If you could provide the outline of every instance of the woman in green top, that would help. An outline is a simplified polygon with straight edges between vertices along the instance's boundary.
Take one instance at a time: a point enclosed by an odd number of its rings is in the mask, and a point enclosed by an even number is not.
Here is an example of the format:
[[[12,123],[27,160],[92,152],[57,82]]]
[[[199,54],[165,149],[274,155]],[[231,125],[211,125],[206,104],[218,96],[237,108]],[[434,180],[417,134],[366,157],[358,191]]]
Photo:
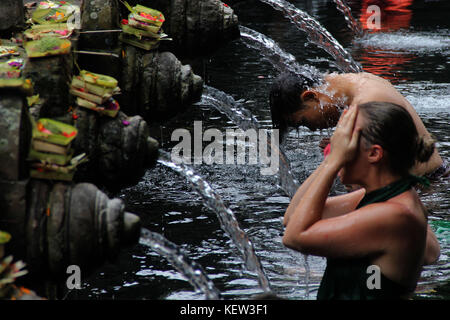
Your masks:
[[[351,106],[341,117],[331,140],[331,152],[309,178],[301,186],[292,200],[284,216],[285,233],[283,239],[283,245],[303,253],[327,257],[327,267],[319,289],[318,299],[383,299],[402,298],[414,291],[423,265],[433,263],[439,256],[439,243],[427,223],[426,211],[413,187],[420,179],[408,173],[416,162],[426,162],[434,151],[434,141],[423,141],[418,135],[411,116],[401,107],[393,103],[370,102],[357,106]],[[343,184],[355,184],[363,187],[348,194],[328,198],[328,193],[338,174]]]

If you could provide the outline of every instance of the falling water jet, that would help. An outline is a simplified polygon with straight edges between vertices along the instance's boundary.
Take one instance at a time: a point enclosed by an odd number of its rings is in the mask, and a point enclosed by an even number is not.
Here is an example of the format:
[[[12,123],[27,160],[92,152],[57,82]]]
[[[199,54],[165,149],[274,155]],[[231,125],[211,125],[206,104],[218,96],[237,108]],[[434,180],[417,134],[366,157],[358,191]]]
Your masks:
[[[232,240],[241,254],[245,262],[246,267],[250,271],[256,272],[259,284],[264,292],[271,292],[269,281],[259,260],[255,252],[252,244],[247,235],[239,226],[239,224],[235,217],[233,212],[224,204],[221,198],[202,177],[196,175],[194,171],[186,165],[173,163],[170,159],[170,154],[164,151],[160,150],[160,157],[157,162],[183,175],[186,178],[193,188],[202,198],[205,206],[216,213],[222,228]]]
[[[334,1],[336,5],[338,10],[343,14],[346,21],[347,25],[352,32],[353,32],[355,36],[360,37],[364,36],[364,32],[357,20],[352,15],[350,7],[347,4],[345,0],[332,0]]]
[[[194,261],[190,260],[182,250],[175,244],[170,241],[160,234],[147,230],[149,229],[142,228],[141,233],[140,244],[147,246],[152,250],[156,252],[168,260],[171,265],[182,274],[195,289],[205,294],[206,299],[211,300],[216,300],[223,299],[219,290],[215,287],[213,282],[209,278],[201,266]]]
[[[309,291],[310,275],[310,271],[309,260],[308,262],[309,255],[305,254],[306,255],[303,255],[305,270],[305,286],[306,284],[305,291],[305,295],[306,299],[309,299]]]
[[[278,46],[278,44],[272,39],[256,31],[246,27],[240,25],[240,33],[241,39],[245,45],[258,51],[265,58],[275,65],[280,70],[286,69],[295,73],[300,67],[293,55],[286,52]]]
[[[362,68],[360,64],[355,61],[352,57],[339,43],[325,28],[321,26],[319,22],[304,12],[285,0],[260,0],[260,1],[270,5],[275,9],[283,12],[285,16],[301,30],[306,33],[308,40],[324,50],[332,56],[335,60],[339,69],[343,72],[362,72]]]
[[[260,124],[251,112],[238,103],[229,95],[217,89],[205,85],[204,88],[202,99],[198,104],[211,106],[215,108],[220,112],[224,114],[236,125],[243,130],[253,129],[257,130],[260,129]],[[271,152],[275,152],[279,157],[279,170],[280,186],[288,195],[291,199],[293,197],[299,186],[299,184],[293,176],[288,158],[286,156],[281,146],[272,144],[269,136],[266,143],[270,146]]]
[[[261,33],[249,28],[240,25],[240,32],[242,43],[249,48],[254,49],[262,56],[262,58],[268,61],[272,64],[281,72],[287,71],[295,74],[299,74],[313,82],[320,77],[320,72],[315,67],[305,64],[301,65],[297,62],[295,57],[278,46],[278,44],[272,39]]]
[[[198,104],[203,105],[208,105],[212,106],[225,115],[236,125],[240,128],[244,130],[251,128],[257,130],[260,126],[256,118],[246,109],[240,104],[235,101],[234,98],[219,90],[205,85],[204,88],[202,99]],[[276,152],[279,156],[279,172],[280,186],[292,200],[299,186],[299,182],[293,177],[291,170],[289,161],[284,152],[281,146],[271,144],[270,138],[268,138],[268,143],[271,147],[271,152]],[[305,296],[307,300],[309,296],[310,268],[307,255],[303,255],[305,270],[306,274],[305,279],[306,286],[305,291]]]
[[[255,50],[265,59],[274,65],[280,72],[287,71],[297,74],[301,74],[312,81],[317,78],[318,70],[312,66],[306,65],[300,65],[292,54],[288,53],[278,46],[278,44],[272,39],[261,33],[249,28],[240,25],[240,33],[242,42],[248,47]]]
[[[259,125],[258,121],[249,110],[245,109],[242,105],[234,100],[234,98],[219,90],[209,86],[205,85],[204,88],[202,98],[200,102],[196,103],[198,105],[209,105],[214,107],[220,112],[224,114],[236,125],[242,130],[255,129],[255,130],[259,129]]]

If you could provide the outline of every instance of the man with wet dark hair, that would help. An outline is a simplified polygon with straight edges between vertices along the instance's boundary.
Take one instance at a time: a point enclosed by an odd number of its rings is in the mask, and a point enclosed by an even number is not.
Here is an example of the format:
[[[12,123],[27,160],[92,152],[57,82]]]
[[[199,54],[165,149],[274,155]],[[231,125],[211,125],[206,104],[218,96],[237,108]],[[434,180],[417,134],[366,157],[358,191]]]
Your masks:
[[[353,73],[339,74],[335,73],[323,75],[318,74],[311,77],[307,77],[301,74],[283,73],[274,81],[270,94],[270,107],[274,129],[279,128],[282,141],[289,127],[304,126],[312,130],[334,127],[339,119],[342,110],[351,105],[357,105],[373,101],[391,102],[399,105],[406,109],[413,119],[420,137],[426,139],[432,139],[431,135],[426,128],[413,107],[395,88],[389,81],[369,73]],[[415,166],[412,172],[417,175],[429,175],[434,179],[438,173],[442,177],[450,174],[450,169],[440,156],[436,148],[429,161]]]
[[[311,78],[300,75],[295,75],[291,73],[282,73],[273,84],[270,94],[270,107],[273,125],[276,128],[280,129],[280,136],[284,136],[286,133],[289,127],[305,126],[312,130],[326,128],[334,126],[335,122],[329,124],[325,123],[321,126],[310,118],[309,121],[302,121],[294,116],[295,113],[302,109],[302,102],[299,98],[302,92],[311,88],[320,86],[323,82],[323,79],[318,74],[316,78]],[[322,117],[322,121],[326,121],[326,117]],[[339,112],[337,112],[337,117],[339,117]]]

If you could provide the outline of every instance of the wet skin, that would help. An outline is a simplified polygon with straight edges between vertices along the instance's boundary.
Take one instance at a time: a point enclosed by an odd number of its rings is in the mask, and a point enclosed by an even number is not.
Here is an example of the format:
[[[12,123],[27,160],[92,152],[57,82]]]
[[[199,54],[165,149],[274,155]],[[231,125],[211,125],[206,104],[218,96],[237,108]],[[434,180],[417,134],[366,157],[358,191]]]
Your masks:
[[[414,288],[420,275],[423,264],[433,263],[439,256],[439,243],[427,224],[426,213],[415,190],[411,189],[386,201],[356,209],[357,205],[365,193],[378,189],[398,180],[399,176],[386,166],[383,147],[376,145],[366,146],[359,137],[360,128],[364,128],[365,120],[361,114],[357,115],[357,107],[353,107],[339,123],[331,141],[331,153],[300,187],[291,201],[284,217],[285,232],[282,242],[288,247],[303,253],[335,258],[351,258],[370,257],[371,263],[379,266],[383,274],[392,280],[408,288]],[[343,183],[363,185],[361,190],[334,197],[327,197],[338,171]]]
[[[334,127],[339,119],[343,106],[357,105],[373,101],[381,101],[395,103],[403,107],[410,113],[416,126],[419,136],[431,136],[413,107],[395,88],[390,82],[380,77],[367,73],[351,73],[349,74],[331,74],[324,77],[325,81],[324,85],[304,91],[299,97],[301,100],[303,108],[291,114],[283,115],[289,125],[293,127],[304,126],[312,130],[322,129]],[[419,164],[412,170],[414,174],[421,175],[432,172],[441,166],[443,162],[436,149],[431,158],[427,163]]]

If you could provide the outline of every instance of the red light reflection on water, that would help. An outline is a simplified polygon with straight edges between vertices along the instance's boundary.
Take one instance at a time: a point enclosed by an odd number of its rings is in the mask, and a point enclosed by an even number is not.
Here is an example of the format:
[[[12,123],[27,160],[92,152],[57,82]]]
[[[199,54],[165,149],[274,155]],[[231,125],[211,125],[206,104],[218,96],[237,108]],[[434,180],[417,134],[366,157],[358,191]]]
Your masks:
[[[413,54],[393,53],[389,52],[379,51],[379,49],[367,47],[360,52],[355,53],[355,55],[363,67],[364,71],[377,75],[394,83],[411,80],[407,75],[407,65],[417,57]]]
[[[412,10],[408,8],[412,5],[413,0],[363,0],[359,19],[362,27],[367,33],[384,32],[391,32],[396,30],[409,28],[412,15]],[[378,75],[393,82],[405,81],[410,80],[407,76],[407,66],[416,58],[415,54],[398,52],[389,52],[373,47],[365,47],[355,53],[356,58],[362,64],[364,71]],[[371,5],[376,5],[380,10],[380,23],[378,29],[373,29],[372,26],[374,11],[367,10]]]

